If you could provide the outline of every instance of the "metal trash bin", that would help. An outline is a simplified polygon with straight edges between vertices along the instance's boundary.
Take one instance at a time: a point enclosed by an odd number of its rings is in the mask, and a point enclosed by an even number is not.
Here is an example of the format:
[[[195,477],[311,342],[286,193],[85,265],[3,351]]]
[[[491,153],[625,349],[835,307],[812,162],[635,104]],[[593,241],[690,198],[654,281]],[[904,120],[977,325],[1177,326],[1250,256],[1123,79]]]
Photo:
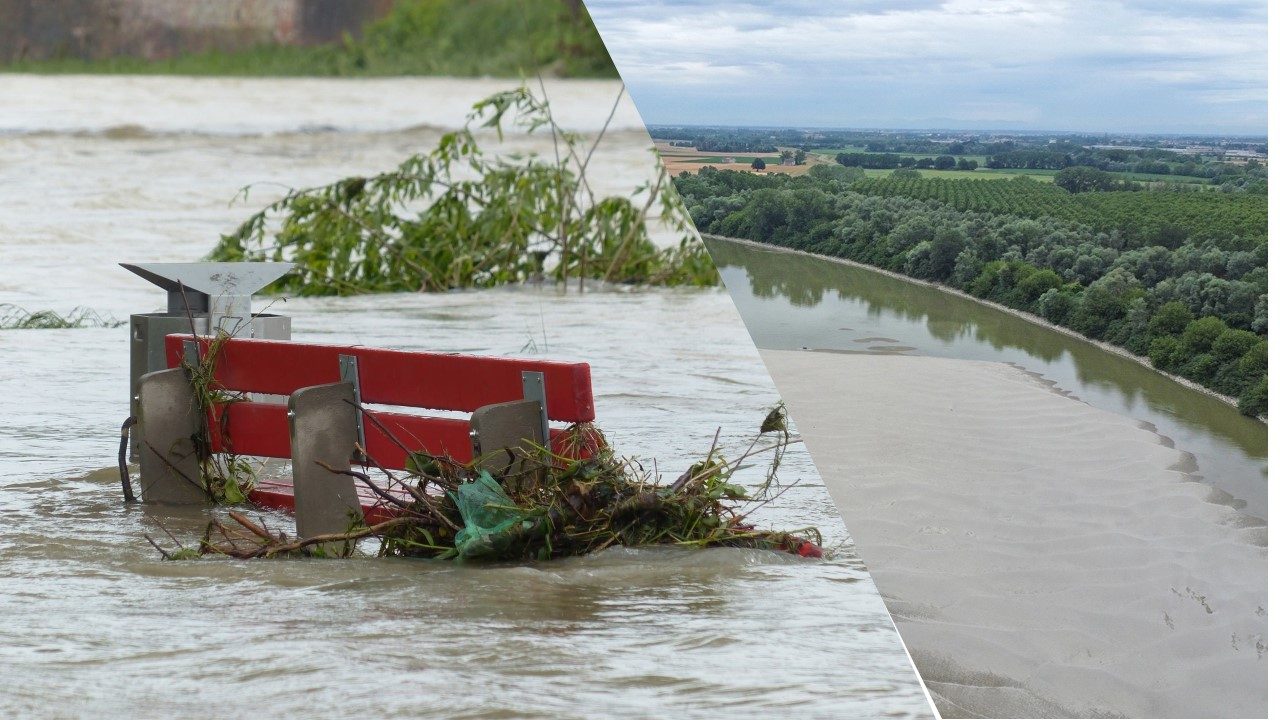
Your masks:
[[[291,338],[291,319],[284,315],[251,312],[252,295],[293,268],[293,263],[220,262],[120,264],[123,267],[167,291],[168,300],[165,312],[134,314],[130,316],[130,415],[138,416],[138,383],[141,375],[166,368],[164,337],[170,334],[195,332],[204,336],[220,329],[234,336],[286,340]],[[131,440],[131,459],[137,459],[137,434]]]

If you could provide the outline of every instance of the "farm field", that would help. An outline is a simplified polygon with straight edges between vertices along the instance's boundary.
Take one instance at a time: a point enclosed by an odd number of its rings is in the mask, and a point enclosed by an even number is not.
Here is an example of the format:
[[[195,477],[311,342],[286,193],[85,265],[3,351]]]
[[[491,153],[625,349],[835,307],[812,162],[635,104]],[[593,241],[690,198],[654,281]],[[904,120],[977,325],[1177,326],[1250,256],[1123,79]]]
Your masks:
[[[1018,177],[1025,177],[1039,182],[1052,183],[1058,170],[1041,169],[991,168],[982,167],[974,170],[950,170],[922,169],[916,170],[925,178],[995,180],[1005,180]],[[1203,178],[1180,175],[1165,175],[1149,173],[1113,173],[1108,174],[1121,178],[1143,183],[1161,182],[1179,184],[1209,185]],[[894,171],[890,169],[863,169],[870,178],[889,177]]]
[[[821,149],[809,151],[807,164],[796,166],[782,166],[777,153],[710,153],[685,146],[675,146],[663,141],[654,141],[668,171],[674,176],[682,172],[696,172],[703,167],[710,166],[723,170],[752,171],[751,164],[755,158],[761,158],[767,166],[765,173],[776,172],[788,175],[804,175],[814,166],[834,163],[835,154],[846,150]],[[921,177],[954,180],[1006,180],[1018,177],[1025,177],[1038,182],[1052,183],[1057,170],[1045,169],[998,168],[980,167],[974,170],[954,170],[916,169]],[[1128,172],[1111,172],[1112,176],[1143,183],[1175,183],[1209,185],[1205,179],[1191,176]],[[893,169],[864,168],[867,178],[887,178],[892,176]],[[985,162],[985,156],[965,155],[954,157]],[[924,154],[901,153],[902,157],[922,158],[931,156]],[[733,158],[733,162],[724,162],[724,158]]]
[[[807,172],[814,162],[831,162],[826,158],[819,160],[811,153],[807,164],[784,166],[780,164],[779,152],[787,148],[780,148],[778,152],[728,152],[721,154],[700,151],[693,147],[673,145],[668,141],[655,139],[654,144],[662,159],[664,166],[671,175],[677,175],[686,171],[694,173],[706,166],[712,166],[718,169],[753,172],[751,165],[756,158],[762,159],[768,167],[764,173],[774,172],[790,175],[801,175]],[[734,162],[724,163],[726,157],[732,157]]]
[[[1197,184],[1210,185],[1209,181],[1204,178],[1186,175],[1128,172],[1112,172],[1111,174],[1123,178],[1143,182],[1161,182],[1176,183]]]
[[[818,165],[835,165],[838,152],[863,151],[865,147],[842,147],[838,149],[820,149],[808,151],[808,159],[804,165],[782,165],[777,152],[706,152],[684,145],[673,145],[668,141],[658,140],[653,142],[662,158],[663,164],[673,176],[686,172],[695,173],[707,166],[723,170],[744,170],[748,172],[759,172],[751,168],[751,162],[757,158],[764,160],[765,168],[764,173],[781,173],[787,176],[801,176]],[[1059,170],[1035,168],[994,168],[981,167],[971,170],[941,170],[930,168],[913,169],[924,179],[966,179],[982,181],[1005,181],[1009,179],[1023,177],[1039,182],[1051,184]],[[1109,176],[1145,184],[1158,183],[1210,185],[1207,179],[1172,174],[1122,172],[1111,172]],[[862,168],[869,178],[892,178],[894,169],[882,168]],[[980,164],[987,163],[985,155],[951,155],[958,159],[973,160]],[[934,158],[922,152],[896,152],[904,158]],[[779,146],[778,151],[795,150]],[[725,158],[733,158],[732,163],[726,163]]]
[[[1088,193],[1073,195],[1053,185],[1040,185],[1029,181],[1041,179],[1031,176],[1021,182],[1006,186],[990,186],[956,178],[958,171],[933,171],[948,178],[926,177],[916,178],[872,177],[848,184],[851,190],[868,195],[909,197],[919,200],[940,200],[962,211],[990,212],[1035,218],[1047,216],[1090,225],[1099,229],[1117,229],[1135,236],[1146,235],[1174,227],[1192,237],[1203,235],[1225,240],[1234,235],[1256,239],[1248,245],[1255,245],[1266,232],[1266,198],[1259,195],[1208,193],[1144,192]]]
[[[1200,184],[1209,184],[1206,179],[1187,175],[1110,171],[1109,175],[1118,178],[1140,182],[1154,182]],[[974,172],[986,174],[1013,175],[1026,175],[1037,179],[1042,177],[1051,179],[1060,170],[1050,169],[997,168],[987,168],[983,167]]]
[[[952,154],[941,151],[936,153],[893,152],[889,154],[915,160],[938,157],[947,154],[957,160],[968,160],[978,163],[979,167],[971,171],[939,171],[931,169],[920,169],[924,177],[941,177],[983,179],[996,179],[1000,176],[1014,176],[1023,175],[1037,179],[1051,179],[1059,170],[1036,168],[987,168],[986,164],[989,156],[980,154]],[[1146,183],[1156,182],[1198,184],[1206,185],[1211,184],[1206,178],[1188,175],[1125,171],[1108,171],[1114,178]],[[852,145],[838,148],[821,148],[810,151],[810,157],[821,157],[834,162],[835,157],[841,153],[871,153],[865,145]],[[865,168],[870,177],[887,175],[891,169]]]
[[[728,154],[724,155],[710,155],[693,159],[692,161],[713,164],[749,164],[757,157],[761,158],[767,165],[776,165],[780,164],[780,160],[776,155],[758,154],[741,155],[737,154]],[[732,163],[726,163],[724,158],[732,158]]]

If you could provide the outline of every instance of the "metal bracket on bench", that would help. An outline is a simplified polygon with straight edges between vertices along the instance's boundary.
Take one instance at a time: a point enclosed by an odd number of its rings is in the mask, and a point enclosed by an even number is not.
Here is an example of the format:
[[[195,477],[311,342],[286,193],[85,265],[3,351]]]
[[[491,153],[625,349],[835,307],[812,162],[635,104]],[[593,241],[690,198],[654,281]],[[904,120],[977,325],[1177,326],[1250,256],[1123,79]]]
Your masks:
[[[541,404],[535,400],[517,400],[483,406],[472,413],[470,423],[474,459],[478,461],[480,467],[499,477],[506,475],[516,457],[505,451],[523,449],[528,450],[526,443],[531,440],[545,446],[539,439],[543,417]]]
[[[353,355],[340,354],[338,358],[341,382],[348,383],[352,386],[354,399],[356,442],[359,448],[367,450],[364,417],[362,409],[361,389],[359,373],[358,358]],[[360,450],[355,450],[352,456],[352,461],[358,463],[365,463],[365,459]]]
[[[535,400],[540,403],[541,423],[541,435],[535,440],[544,447],[550,447],[550,436],[549,419],[547,410],[546,391],[544,373],[535,371],[522,371],[523,400]]]
[[[470,420],[473,455],[483,469],[500,476],[507,473],[514,459],[513,455],[505,451],[519,449],[530,441],[542,447],[549,447],[550,441],[548,417],[546,407],[545,378],[542,372],[522,371],[523,399],[487,405],[474,410]]]

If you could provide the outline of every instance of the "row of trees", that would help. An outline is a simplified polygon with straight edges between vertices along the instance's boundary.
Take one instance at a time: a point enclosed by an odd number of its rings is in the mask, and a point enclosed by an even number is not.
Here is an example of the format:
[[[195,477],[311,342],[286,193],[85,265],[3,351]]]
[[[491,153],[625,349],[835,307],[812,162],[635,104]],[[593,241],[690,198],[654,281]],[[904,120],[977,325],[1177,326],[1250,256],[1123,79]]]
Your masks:
[[[785,163],[789,160],[794,161],[794,165],[804,165],[807,159],[807,151],[803,149],[798,149],[794,150],[788,149],[783,149],[779,156],[780,160]]]
[[[848,153],[838,153],[835,157],[836,162],[845,167],[856,167],[874,169],[895,169],[900,168],[958,170],[976,170],[979,165],[977,161],[969,158],[959,158],[949,155],[934,157],[916,157],[892,154]]]
[[[1063,169],[1054,175],[1054,183],[1071,193],[1090,192],[1101,192],[1121,190],[1142,190],[1141,184],[1121,179],[1107,172],[1088,166],[1074,166]]]
[[[1266,243],[1247,248],[1222,247],[1211,236],[1167,246],[1118,244],[1113,232],[1051,216],[1029,217],[958,209],[941,202],[858,192],[859,180],[846,180],[823,171],[815,177],[756,176],[707,168],[696,175],[682,174],[675,182],[699,229],[867,263],[922,279],[945,283],[978,297],[1037,314],[1054,323],[1150,357],[1154,365],[1240,399],[1241,411],[1255,415],[1266,411]]]
[[[1119,175],[1107,175],[1107,173],[1135,173],[1156,176],[1177,176],[1203,178],[1202,186],[1217,185],[1227,190],[1266,194],[1266,168],[1256,162],[1236,164],[1213,161],[1199,161],[1182,156],[1178,162],[1151,159],[1132,155],[1130,151],[1092,151],[1080,149],[1076,154],[1059,150],[1019,149],[992,154],[981,165],[993,169],[1060,170],[1092,171],[1109,178],[1113,186],[1099,189],[1136,190],[1136,184]],[[979,168],[978,160],[948,154],[935,157],[920,157],[916,154],[857,152],[843,152],[835,155],[836,162],[844,166],[870,169],[925,168],[971,170]]]
[[[994,155],[987,160],[986,166],[993,168],[1061,169],[1076,168],[1090,168],[1109,173],[1154,176],[1146,179],[1158,180],[1165,176],[1181,176],[1170,180],[1197,183],[1201,186],[1215,186],[1228,191],[1240,191],[1265,194],[1267,187],[1266,167],[1256,161],[1233,163],[1211,158],[1204,159],[1161,151],[1108,151],[1085,150],[1073,153],[1022,151]],[[1158,153],[1173,158],[1153,159],[1147,153]],[[1200,178],[1194,182],[1187,178]]]
[[[1043,150],[1016,150],[1008,152],[994,154],[987,159],[986,163],[987,167],[998,169],[1063,169],[1076,163],[1070,154],[1063,152]]]

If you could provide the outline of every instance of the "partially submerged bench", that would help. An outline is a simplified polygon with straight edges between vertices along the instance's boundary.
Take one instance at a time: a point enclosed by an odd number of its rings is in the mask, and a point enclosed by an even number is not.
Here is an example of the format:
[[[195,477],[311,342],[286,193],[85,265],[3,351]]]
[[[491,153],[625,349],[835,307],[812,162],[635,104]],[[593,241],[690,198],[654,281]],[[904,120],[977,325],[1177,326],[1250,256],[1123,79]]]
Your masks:
[[[292,460],[292,480],[262,480],[248,498],[265,507],[295,512],[299,537],[346,531],[359,515],[370,524],[396,516],[396,508],[353,479],[322,467],[349,469],[353,462],[371,462],[389,469],[405,469],[410,452],[449,457],[464,464],[478,458],[484,467],[501,468],[511,461],[507,449],[533,442],[562,455],[572,453],[566,431],[550,427],[551,422],[586,423],[596,416],[588,364],[266,340],[172,334],[164,338],[168,369],[141,376],[138,394],[141,479],[144,502],[203,503],[209,498],[201,485],[196,441],[207,426],[211,452]],[[202,424],[189,369],[196,366],[215,347],[212,387],[225,392],[252,393],[249,399],[215,405]],[[470,414],[469,418],[421,414],[364,407],[368,404]],[[288,396],[287,404],[263,396]]]

